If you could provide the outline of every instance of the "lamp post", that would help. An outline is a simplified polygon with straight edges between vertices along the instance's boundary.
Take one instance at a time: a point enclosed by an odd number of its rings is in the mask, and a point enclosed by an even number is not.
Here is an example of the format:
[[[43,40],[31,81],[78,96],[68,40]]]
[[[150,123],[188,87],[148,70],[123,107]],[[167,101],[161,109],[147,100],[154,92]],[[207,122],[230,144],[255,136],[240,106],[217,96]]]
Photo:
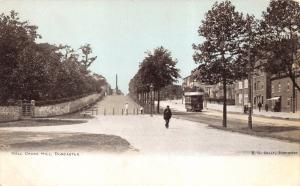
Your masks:
[[[296,94],[295,87],[296,89],[295,84],[294,82],[292,88],[293,89],[292,92],[292,98],[293,96],[292,101],[292,110],[294,114],[296,111]],[[297,73],[296,75],[296,72],[299,67],[299,66],[295,61],[292,65],[292,68],[294,79],[295,82],[297,78],[296,77]]]
[[[150,85],[150,114],[152,118],[153,114],[153,107],[152,109],[153,101],[153,87],[154,89],[152,82]]]

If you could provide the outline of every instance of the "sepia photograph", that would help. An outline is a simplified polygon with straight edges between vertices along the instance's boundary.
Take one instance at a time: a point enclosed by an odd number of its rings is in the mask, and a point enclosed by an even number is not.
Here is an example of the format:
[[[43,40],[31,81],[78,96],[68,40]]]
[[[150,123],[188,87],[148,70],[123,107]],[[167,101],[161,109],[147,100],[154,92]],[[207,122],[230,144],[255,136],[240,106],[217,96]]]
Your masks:
[[[0,0],[0,186],[192,186],[196,185],[221,186],[300,186],[300,0],[105,0]]]

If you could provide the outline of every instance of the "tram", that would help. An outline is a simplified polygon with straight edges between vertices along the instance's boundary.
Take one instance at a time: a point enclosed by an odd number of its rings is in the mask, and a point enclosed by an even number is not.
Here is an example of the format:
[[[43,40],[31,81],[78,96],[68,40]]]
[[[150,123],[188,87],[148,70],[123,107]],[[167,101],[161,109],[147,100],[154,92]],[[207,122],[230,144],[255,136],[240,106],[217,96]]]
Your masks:
[[[201,112],[203,108],[203,104],[204,92],[186,92],[184,93],[185,101],[185,107],[187,111],[200,112]]]

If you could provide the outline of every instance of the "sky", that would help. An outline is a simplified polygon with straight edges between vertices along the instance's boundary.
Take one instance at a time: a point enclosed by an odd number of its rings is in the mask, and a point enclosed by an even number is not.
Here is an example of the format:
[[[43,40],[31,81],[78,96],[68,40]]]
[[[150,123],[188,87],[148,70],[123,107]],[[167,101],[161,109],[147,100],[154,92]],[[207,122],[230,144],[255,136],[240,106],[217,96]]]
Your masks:
[[[174,59],[178,60],[177,68],[179,68],[182,78],[188,76],[193,69],[197,67],[192,57],[193,53],[192,44],[202,42],[197,32],[202,20],[205,18],[205,13],[210,10],[215,1],[203,0],[170,0],[160,1],[156,0],[152,1],[140,0],[85,0],[51,0],[0,0],[0,13],[7,13],[12,9],[18,12],[22,20],[27,20],[32,24],[38,26],[38,32],[43,38],[37,42],[47,42],[53,44],[66,44],[71,46],[72,48],[77,49],[82,45],[87,43],[91,44],[93,51],[92,56],[97,56],[97,60],[91,65],[90,70],[94,72],[102,75],[106,78],[113,88],[115,87],[115,77],[118,73],[118,86],[124,93],[128,93],[128,85],[130,80],[136,73],[140,64],[146,55],[145,52],[152,51],[161,45],[170,51]],[[232,0],[233,5],[235,5],[237,10],[244,13],[252,14],[259,18],[268,5],[269,0]],[[178,83],[183,82],[180,78]]]

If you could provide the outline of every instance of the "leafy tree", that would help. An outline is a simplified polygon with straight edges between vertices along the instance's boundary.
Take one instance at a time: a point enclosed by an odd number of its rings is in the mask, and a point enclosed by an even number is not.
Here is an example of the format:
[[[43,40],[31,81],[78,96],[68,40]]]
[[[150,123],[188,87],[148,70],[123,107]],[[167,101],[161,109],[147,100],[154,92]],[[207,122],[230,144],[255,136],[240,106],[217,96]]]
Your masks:
[[[33,25],[30,25],[27,21],[23,22],[19,19],[18,15],[15,11],[11,11],[9,15],[1,14],[0,17],[0,84],[0,103],[10,98],[15,99],[21,98],[23,93],[29,89],[29,81],[34,81],[38,82],[43,78],[42,76],[43,72],[39,72],[39,65],[37,57],[34,51],[35,49],[34,40],[40,36],[36,33],[37,27]],[[38,78],[38,73],[42,74]],[[30,77],[25,77],[28,75]]]
[[[139,77],[143,86],[144,87],[140,87],[150,92],[149,87],[152,83],[154,90],[158,92],[158,97],[157,112],[159,112],[160,94],[160,90],[164,87],[171,84],[176,81],[180,77],[179,73],[179,69],[176,68],[177,60],[172,58],[171,53],[166,49],[161,46],[161,47],[154,49],[153,53],[151,52],[147,52],[147,56],[144,59],[140,66],[139,73]]]
[[[236,11],[235,8],[230,1],[225,1],[220,3],[216,2],[211,9],[206,13],[205,18],[199,28],[198,33],[206,40],[201,44],[198,45],[192,44],[195,51],[194,58],[195,62],[199,64],[197,72],[197,77],[203,82],[214,84],[221,82],[223,86],[223,126],[226,127],[227,125],[226,95],[227,97],[226,86],[231,83],[246,76],[245,68],[245,61],[241,59],[241,49],[244,42],[241,36],[246,32],[245,21],[242,14]]]
[[[178,85],[177,85],[171,84],[173,85],[169,85],[163,88],[162,87],[161,94],[163,98],[163,99],[167,99],[182,98],[183,94],[182,86]]]
[[[84,45],[81,49],[85,57],[85,62],[79,59],[79,55],[70,46],[64,45],[57,46],[47,43],[36,43],[35,39],[40,38],[37,32],[37,26],[32,25],[25,21],[21,21],[17,13],[12,10],[9,15],[1,14],[0,19],[0,103],[6,103],[8,99],[33,99],[39,101],[71,97],[94,92],[100,92],[103,83],[108,83],[96,75],[91,75],[87,69],[96,58],[96,57],[89,58],[88,56],[91,52],[91,45]]]
[[[271,0],[269,5],[267,9],[263,14],[263,19],[261,24],[261,28],[264,33],[264,50],[266,54],[267,58],[267,63],[265,63],[265,70],[273,74],[282,75],[287,75],[291,80],[299,92],[300,90],[300,84],[296,82],[296,74],[294,73],[295,67],[300,67],[300,59],[298,50],[300,49],[300,42],[299,38],[300,30],[300,7],[299,2],[292,0]]]

